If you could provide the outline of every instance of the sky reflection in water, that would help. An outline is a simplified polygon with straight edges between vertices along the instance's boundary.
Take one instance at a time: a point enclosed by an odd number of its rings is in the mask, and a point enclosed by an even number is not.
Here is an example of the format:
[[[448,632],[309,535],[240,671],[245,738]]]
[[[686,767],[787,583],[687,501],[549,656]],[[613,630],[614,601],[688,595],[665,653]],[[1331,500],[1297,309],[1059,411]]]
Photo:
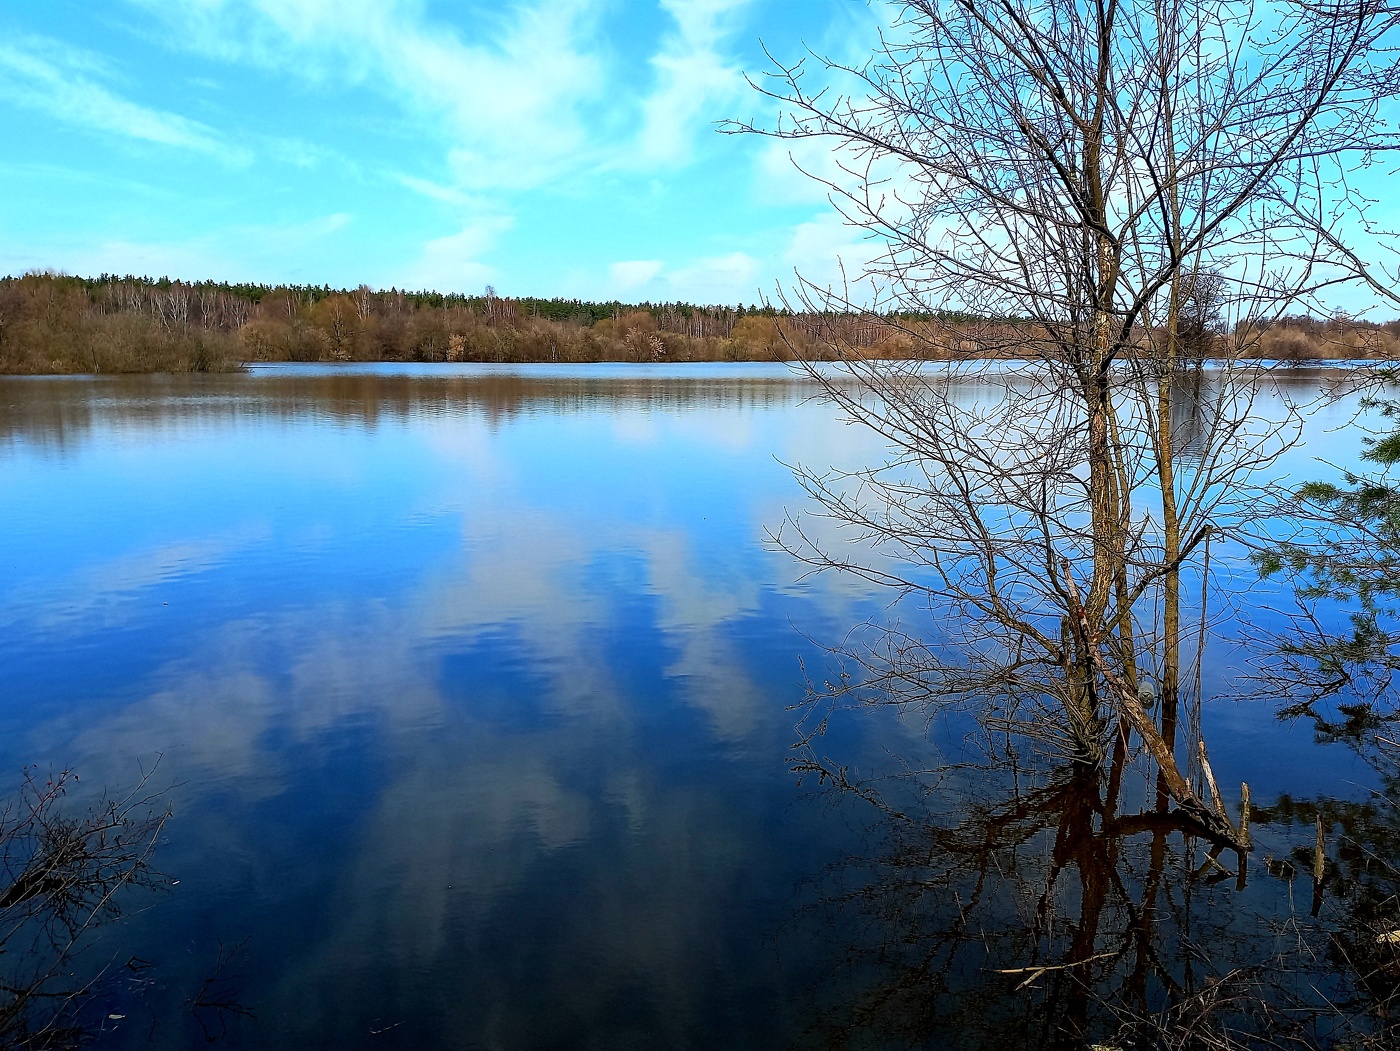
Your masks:
[[[800,659],[822,674],[816,646],[880,610],[880,597],[846,580],[801,581],[791,559],[764,546],[763,533],[803,500],[783,462],[856,463],[880,452],[779,366],[490,370],[279,367],[249,376],[21,380],[0,382],[0,675],[0,770],[31,762],[74,766],[87,782],[121,784],[160,754],[177,809],[158,862],[181,886],[123,927],[121,948],[193,976],[218,944],[250,936],[244,997],[257,1012],[248,1041],[273,1046],[651,1047],[781,1046],[802,1028],[804,989],[823,961],[779,951],[796,887],[859,842],[843,815],[807,800],[783,766],[802,689]],[[1279,757],[1311,765],[1296,793],[1366,777],[1339,754],[1317,764],[1307,730],[1281,730],[1257,704],[1220,707],[1216,765],[1254,783],[1257,799],[1284,786]],[[1315,475],[1314,455],[1344,461],[1356,438],[1328,430],[1350,417],[1345,405],[1322,414],[1290,468]],[[921,727],[902,725],[893,747],[918,750]]]

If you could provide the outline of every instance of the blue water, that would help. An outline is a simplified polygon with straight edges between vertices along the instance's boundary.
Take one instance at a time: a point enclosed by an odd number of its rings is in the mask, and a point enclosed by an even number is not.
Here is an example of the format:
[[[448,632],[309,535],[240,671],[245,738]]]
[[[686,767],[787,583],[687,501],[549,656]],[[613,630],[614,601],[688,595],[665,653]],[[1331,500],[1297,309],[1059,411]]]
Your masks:
[[[153,764],[174,808],[155,862],[175,882],[99,933],[89,959],[150,961],[154,984],[104,986],[102,1042],[183,1047],[202,1036],[182,1007],[223,946],[239,944],[237,997],[256,1017],[228,1019],[230,1040],[245,1047],[764,1048],[808,1042],[813,982],[845,953],[838,924],[802,909],[812,878],[865,842],[859,815],[816,797],[786,769],[807,674],[826,675],[822,646],[884,607],[879,590],[841,578],[810,578],[764,535],[807,502],[786,464],[858,463],[883,453],[878,440],[840,421],[811,386],[780,367],[271,367],[236,376],[2,380],[0,391],[0,776],[27,763],[75,769],[88,787],[128,785]],[[1368,772],[1341,750],[1319,754],[1308,729],[1278,725],[1268,705],[1228,696],[1235,656],[1222,641],[1208,677],[1225,699],[1210,709],[1213,758],[1257,795],[1365,792]],[[1355,453],[1350,400],[1318,411],[1283,469],[1308,477]],[[831,740],[855,756],[928,746],[918,723],[844,723]]]

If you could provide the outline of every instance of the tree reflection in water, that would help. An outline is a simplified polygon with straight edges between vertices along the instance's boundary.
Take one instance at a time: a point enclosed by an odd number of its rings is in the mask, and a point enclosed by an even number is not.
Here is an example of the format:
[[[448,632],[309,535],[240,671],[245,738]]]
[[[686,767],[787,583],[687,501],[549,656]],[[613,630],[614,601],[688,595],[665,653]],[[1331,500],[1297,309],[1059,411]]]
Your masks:
[[[814,571],[854,576],[887,589],[889,605],[830,649],[841,676],[813,691],[795,771],[866,808],[875,845],[826,874],[813,908],[838,910],[830,929],[856,931],[844,967],[818,990],[817,1030],[827,1047],[1388,1047],[1397,1037],[1385,975],[1396,959],[1400,915],[1378,881],[1366,899],[1343,893],[1341,855],[1384,851],[1386,820],[1378,807],[1339,837],[1241,789],[1239,817],[1208,764],[1202,720],[1204,656],[1221,616],[1239,601],[1228,574],[1213,570],[1211,542],[1229,566],[1281,497],[1267,474],[1289,451],[1300,408],[1266,399],[1261,376],[1238,360],[1208,367],[1133,359],[1103,402],[1111,462],[1094,469],[1093,413],[1058,363],[986,380],[977,397],[963,397],[968,382],[853,362],[849,387],[825,386],[828,398],[889,442],[888,461],[848,471],[798,471],[815,510],[794,515],[776,539]],[[953,738],[952,761],[897,757],[890,775],[825,754],[852,707],[875,718],[901,713]]]
[[[854,931],[842,967],[818,983],[811,1044],[829,1047],[1123,1048],[1392,1047],[1399,1037],[1400,934],[1396,934],[1400,816],[1385,798],[1366,804],[1288,799],[1252,811],[1259,849],[1252,871],[1217,852],[1199,827],[1155,804],[1148,780],[1124,764],[1120,747],[1107,774],[1068,764],[1040,774],[1017,760],[861,781],[807,749],[794,766],[837,798],[858,798],[870,824],[871,849],[830,869],[813,884],[809,906],[837,929]],[[1315,818],[1328,829],[1323,906],[1316,920],[1309,914]],[[1387,788],[1400,789],[1393,761]]]
[[[196,1025],[206,1044],[228,1037],[231,1021],[253,1015],[239,1000],[240,984],[234,967],[247,942],[220,948],[212,971],[182,1005],[184,1018],[161,1018],[153,1003],[156,965],[124,950],[93,951],[100,930],[134,909],[133,895],[168,889],[176,883],[152,868],[153,857],[172,811],[165,791],[153,787],[154,768],[143,772],[132,787],[119,793],[104,793],[86,807],[68,797],[79,792],[78,776],[69,770],[42,772],[33,766],[25,769],[19,789],[8,801],[0,801],[0,1048],[33,1051],[84,1046],[100,1039],[130,1044],[130,1037],[115,1032],[133,1026],[146,1036],[136,1043],[154,1044],[162,1022],[191,1036]],[[132,1014],[137,1007],[145,1016],[138,1021]]]

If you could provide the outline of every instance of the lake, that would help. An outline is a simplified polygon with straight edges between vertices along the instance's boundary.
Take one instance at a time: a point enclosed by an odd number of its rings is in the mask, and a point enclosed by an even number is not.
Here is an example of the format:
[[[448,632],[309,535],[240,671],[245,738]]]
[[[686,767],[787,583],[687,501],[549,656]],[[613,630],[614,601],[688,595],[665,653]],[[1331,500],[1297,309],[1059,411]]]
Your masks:
[[[106,969],[85,1011],[102,1047],[188,1046],[207,1035],[244,1047],[750,1048],[1038,1043],[1013,981],[990,972],[1025,964],[1025,889],[1009,878],[987,906],[1011,939],[947,947],[945,933],[966,921],[962,854],[889,893],[909,831],[788,768],[807,682],[833,674],[824,648],[886,607],[882,590],[847,578],[808,575],[765,534],[808,503],[787,465],[861,464],[885,454],[874,437],[841,421],[811,383],[777,365],[495,367],[273,366],[242,375],[0,379],[0,774],[7,789],[25,764],[78,772],[72,805],[152,776],[174,809],[153,859],[164,886],[131,894],[121,917],[95,931],[81,967]],[[1365,803],[1378,777],[1353,751],[1314,743],[1310,726],[1278,723],[1272,706],[1233,685],[1244,658],[1228,617],[1207,651],[1205,716],[1215,769],[1275,813],[1258,824],[1259,853],[1282,856],[1310,841],[1313,811],[1278,811],[1279,797]],[[833,725],[821,748],[865,769],[898,755],[926,765],[960,747],[957,730],[874,712]],[[1240,962],[1262,959],[1242,916],[1293,923],[1293,883],[1260,867],[1245,890],[1214,882],[1180,898],[1218,918]],[[1351,395],[1318,407],[1279,470],[1299,479],[1327,474],[1358,452]],[[1283,593],[1222,547],[1216,569],[1256,622]],[[1314,398],[1338,373],[1296,370],[1264,398]],[[1035,825],[1024,846],[1044,860],[1059,818]],[[917,979],[942,952],[950,961],[925,998]],[[223,959],[216,990],[252,1017],[199,995]]]

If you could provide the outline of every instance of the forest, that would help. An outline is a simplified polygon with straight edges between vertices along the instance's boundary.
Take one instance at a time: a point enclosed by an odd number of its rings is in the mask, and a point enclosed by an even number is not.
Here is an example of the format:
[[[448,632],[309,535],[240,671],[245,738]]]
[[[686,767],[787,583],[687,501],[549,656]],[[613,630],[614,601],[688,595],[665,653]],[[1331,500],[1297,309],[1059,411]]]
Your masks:
[[[957,315],[879,314],[851,311],[793,311],[766,304],[758,308],[499,297],[489,287],[482,296],[323,286],[246,284],[113,275],[85,278],[50,271],[0,278],[0,374],[31,374],[231,371],[253,362],[413,361],[420,362],[678,362],[818,360],[846,353],[874,359],[947,360],[1025,356],[1028,321],[976,319]],[[1203,354],[1228,340],[1230,356],[1295,362],[1400,356],[1400,320],[1380,324],[1341,316],[1327,319],[1288,317],[1206,334]]]

